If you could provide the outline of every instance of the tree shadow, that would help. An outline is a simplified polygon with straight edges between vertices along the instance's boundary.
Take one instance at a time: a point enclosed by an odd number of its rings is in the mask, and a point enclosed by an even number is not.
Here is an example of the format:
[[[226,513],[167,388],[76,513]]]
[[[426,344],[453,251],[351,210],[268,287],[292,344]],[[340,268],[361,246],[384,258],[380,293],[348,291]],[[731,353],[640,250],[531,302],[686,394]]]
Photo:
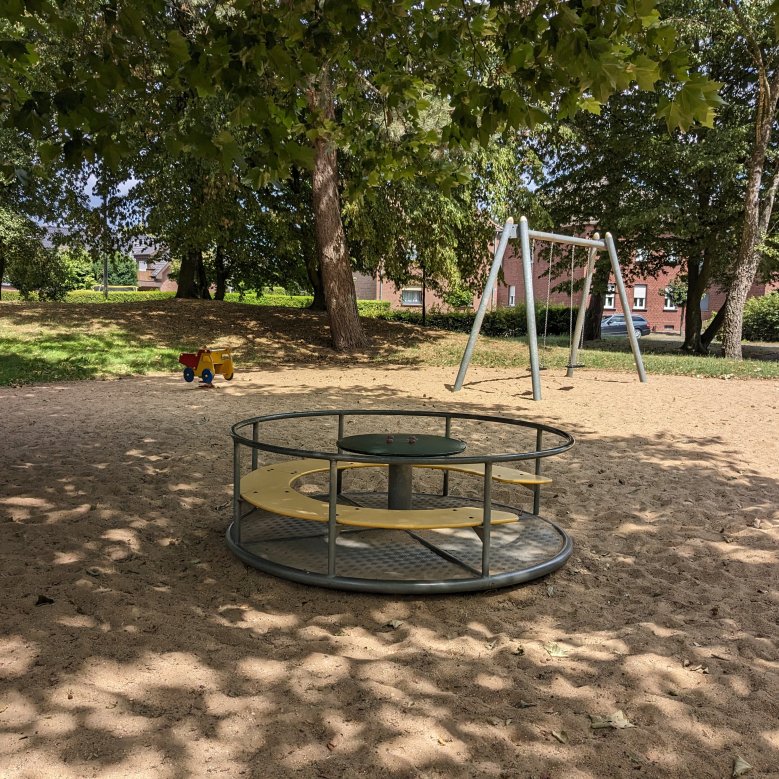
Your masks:
[[[443,334],[404,323],[365,318],[361,320],[369,341],[369,347],[356,353],[342,354],[332,350],[326,313],[304,309],[258,306],[228,302],[167,299],[162,301],[89,305],[45,303],[7,306],[2,309],[2,317],[13,325],[47,333],[47,349],[67,348],[69,340],[97,338],[115,339],[125,347],[135,345],[140,350],[158,346],[165,355],[164,365],[150,365],[140,361],[138,367],[141,372],[175,366],[174,352],[195,351],[202,346],[232,346],[240,363],[265,366],[288,364],[300,365],[369,363],[377,359],[389,359],[397,352],[436,342]],[[94,375],[85,370],[77,378]],[[96,343],[94,349],[99,352],[100,344]],[[413,355],[405,361],[415,362]],[[7,350],[14,343],[9,340]]]
[[[219,394],[174,392],[174,379],[142,379],[131,392],[122,385],[79,385],[105,413],[95,424],[74,413],[70,389],[38,388],[2,394],[6,413],[29,423],[9,427],[0,462],[5,484],[0,509],[4,628],[0,646],[0,773],[6,776],[286,776],[653,776],[727,776],[737,752],[768,776],[779,763],[776,512],[779,482],[737,461],[726,438],[659,431],[636,437],[568,424],[579,445],[544,469],[553,479],[543,513],[567,527],[577,547],[568,565],[544,581],[492,593],[430,597],[364,595],[309,588],[261,574],[241,564],[224,546],[232,478],[228,424],[256,414],[303,408],[405,407],[396,387],[376,381],[371,387],[275,387],[280,372],[264,383]],[[475,448],[514,445],[503,433],[473,426],[465,431]],[[331,435],[324,423],[278,433],[292,444]],[[592,729],[592,720],[620,709],[637,727]],[[456,409],[514,415],[517,409],[457,399]],[[54,602],[35,606],[39,594]]]

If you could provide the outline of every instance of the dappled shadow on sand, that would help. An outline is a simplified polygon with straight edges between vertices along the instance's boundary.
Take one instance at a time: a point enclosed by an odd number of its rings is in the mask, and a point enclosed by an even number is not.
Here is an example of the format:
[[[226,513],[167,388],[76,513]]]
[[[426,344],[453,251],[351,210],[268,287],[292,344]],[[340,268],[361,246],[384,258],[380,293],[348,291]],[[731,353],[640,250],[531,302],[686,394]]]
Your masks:
[[[265,576],[241,564],[224,546],[231,478],[227,424],[256,414],[307,408],[404,407],[396,388],[378,381],[368,388],[277,386],[270,380],[217,393],[181,392],[173,379],[142,380],[132,392],[125,382],[5,391],[3,407],[29,423],[8,428],[0,468],[5,482],[0,510],[3,543],[0,660],[0,775],[9,776],[340,776],[696,777],[729,775],[734,754],[743,754],[768,777],[778,764],[779,680],[776,613],[777,549],[771,530],[779,493],[778,481],[738,464],[726,441],[654,430],[639,438],[568,424],[579,446],[548,464],[553,480],[544,512],[572,532],[577,548],[567,566],[543,582],[496,593],[429,598],[362,595],[308,588]],[[590,720],[621,709],[637,727],[628,730],[592,729]],[[324,427],[281,432],[292,445],[329,435]],[[515,409],[458,399],[453,408],[514,415]],[[512,446],[474,429],[480,447]],[[106,410],[98,425],[85,424],[97,406]],[[732,717],[753,723],[746,732],[732,727]],[[78,392],[83,414],[75,415],[72,394]]]

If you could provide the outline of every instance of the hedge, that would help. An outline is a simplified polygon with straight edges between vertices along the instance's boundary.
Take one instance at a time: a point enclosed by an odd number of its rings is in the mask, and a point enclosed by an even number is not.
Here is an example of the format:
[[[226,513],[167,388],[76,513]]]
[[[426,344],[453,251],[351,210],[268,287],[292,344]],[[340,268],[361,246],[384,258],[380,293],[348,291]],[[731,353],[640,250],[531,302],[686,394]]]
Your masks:
[[[766,296],[752,298],[748,300],[745,307],[743,323],[743,339],[751,341],[779,341],[779,292],[774,292]]]
[[[486,313],[481,329],[482,334],[495,337],[515,337],[527,335],[526,310],[524,304],[513,307],[500,308]],[[426,322],[427,327],[459,332],[470,332],[475,318],[475,311],[455,311],[445,312],[434,310],[427,313]],[[563,305],[549,306],[548,334],[553,335],[568,334],[571,314],[569,308]],[[381,314],[380,318],[395,321],[401,321],[421,325],[421,312],[400,309]],[[539,336],[544,332],[545,320],[545,307],[536,310],[536,325]],[[574,320],[578,311],[574,307],[573,316]]]
[[[313,300],[312,295],[290,295],[274,293],[265,293],[259,296],[252,292],[245,293],[242,300],[239,293],[226,293],[225,298],[226,302],[240,302],[251,305],[272,306],[295,308],[307,308]],[[358,313],[365,317],[377,317],[390,310],[390,301],[364,300],[357,300]]]
[[[486,313],[481,331],[484,335],[496,337],[512,337],[523,336],[527,334],[525,308],[523,304],[515,307],[500,308]],[[261,294],[246,292],[242,298],[237,291],[225,294],[225,301],[233,303],[240,302],[251,305],[305,308],[310,305],[313,299],[311,295]],[[359,314],[364,317],[405,322],[422,326],[421,310],[391,309],[389,301],[361,300],[357,303]],[[459,332],[470,332],[475,318],[475,311],[444,311],[433,309],[426,314],[426,327]],[[156,301],[173,298],[176,293],[155,291],[113,292],[109,290],[108,303],[126,302]],[[568,333],[571,314],[569,308],[563,305],[549,306],[548,334],[559,335]],[[67,293],[65,303],[106,303],[103,293],[89,290],[77,290]],[[544,332],[545,320],[545,308],[538,308],[536,314],[537,328],[539,336]],[[19,292],[3,291],[2,301],[20,301]],[[776,333],[779,316],[779,306],[774,306],[774,333]],[[760,340],[772,340],[761,334]],[[573,318],[578,310],[573,308]]]
[[[174,292],[161,292],[157,290],[121,291],[113,291],[109,290],[107,301],[102,291],[76,290],[70,292],[66,294],[65,302],[70,303],[80,303],[85,304],[154,301],[173,298],[175,294]]]
[[[162,292],[155,290],[133,291],[113,291],[109,290],[107,301],[102,291],[84,290],[73,290],[67,293],[64,302],[69,303],[84,303],[82,304],[153,301],[172,298],[176,294],[172,292]],[[3,290],[1,302],[13,302],[22,300],[20,293],[14,290]],[[29,300],[37,301],[37,295],[33,294]]]

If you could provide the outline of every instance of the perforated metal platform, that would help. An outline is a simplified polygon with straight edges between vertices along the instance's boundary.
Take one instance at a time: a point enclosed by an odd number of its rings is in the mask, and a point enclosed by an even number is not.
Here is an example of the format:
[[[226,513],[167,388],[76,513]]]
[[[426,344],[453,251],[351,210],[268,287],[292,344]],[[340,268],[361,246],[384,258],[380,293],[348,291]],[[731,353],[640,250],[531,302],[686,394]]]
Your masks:
[[[240,543],[232,525],[227,530],[227,544],[244,562],[266,572],[300,582],[335,588],[389,593],[418,592],[447,592],[490,589],[521,583],[549,573],[560,567],[572,553],[572,543],[566,533],[550,521],[509,506],[493,504],[497,508],[518,514],[518,522],[491,528],[490,573],[482,576],[482,542],[479,528],[403,531],[349,528],[341,528],[336,542],[336,570],[334,576],[328,576],[327,525],[289,518],[244,505],[249,512],[241,520]],[[421,509],[472,505],[474,500],[452,496],[413,494],[413,506]],[[346,493],[341,498],[342,502],[376,508],[386,506],[386,493]],[[326,501],[326,496],[312,496]]]

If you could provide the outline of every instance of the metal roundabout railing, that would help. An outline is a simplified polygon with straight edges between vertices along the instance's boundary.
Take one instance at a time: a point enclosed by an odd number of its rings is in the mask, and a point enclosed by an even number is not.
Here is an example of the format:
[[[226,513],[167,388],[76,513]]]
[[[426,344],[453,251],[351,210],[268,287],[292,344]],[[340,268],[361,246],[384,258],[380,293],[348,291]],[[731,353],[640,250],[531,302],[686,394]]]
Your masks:
[[[544,459],[564,453],[574,445],[573,437],[562,430],[533,421],[455,411],[349,409],[291,412],[260,416],[238,422],[232,427],[234,488],[232,522],[226,531],[227,544],[240,559],[259,570],[297,582],[339,589],[388,593],[439,593],[493,589],[533,580],[560,568],[573,551],[570,537],[557,524],[540,516],[541,490],[550,481],[542,474]],[[535,445],[490,454],[467,451],[472,442],[454,437],[470,425],[478,425],[480,441],[497,426],[513,440],[522,433]],[[279,444],[311,433],[295,429],[304,422],[333,427],[330,448],[316,449]],[[387,489],[344,490],[344,475],[374,468],[388,471]],[[442,472],[441,492],[414,492],[412,473],[416,468]],[[480,500],[451,489],[452,473],[481,479]],[[294,489],[300,479],[318,474],[326,476],[326,486]],[[496,502],[492,496],[496,483],[511,491],[512,505]],[[529,490],[532,510],[522,510],[513,498],[514,491]],[[261,452],[295,459],[260,464]],[[244,450],[250,451],[250,469],[242,464]],[[387,418],[380,432],[375,432],[377,417]],[[527,460],[530,471],[514,468]]]

